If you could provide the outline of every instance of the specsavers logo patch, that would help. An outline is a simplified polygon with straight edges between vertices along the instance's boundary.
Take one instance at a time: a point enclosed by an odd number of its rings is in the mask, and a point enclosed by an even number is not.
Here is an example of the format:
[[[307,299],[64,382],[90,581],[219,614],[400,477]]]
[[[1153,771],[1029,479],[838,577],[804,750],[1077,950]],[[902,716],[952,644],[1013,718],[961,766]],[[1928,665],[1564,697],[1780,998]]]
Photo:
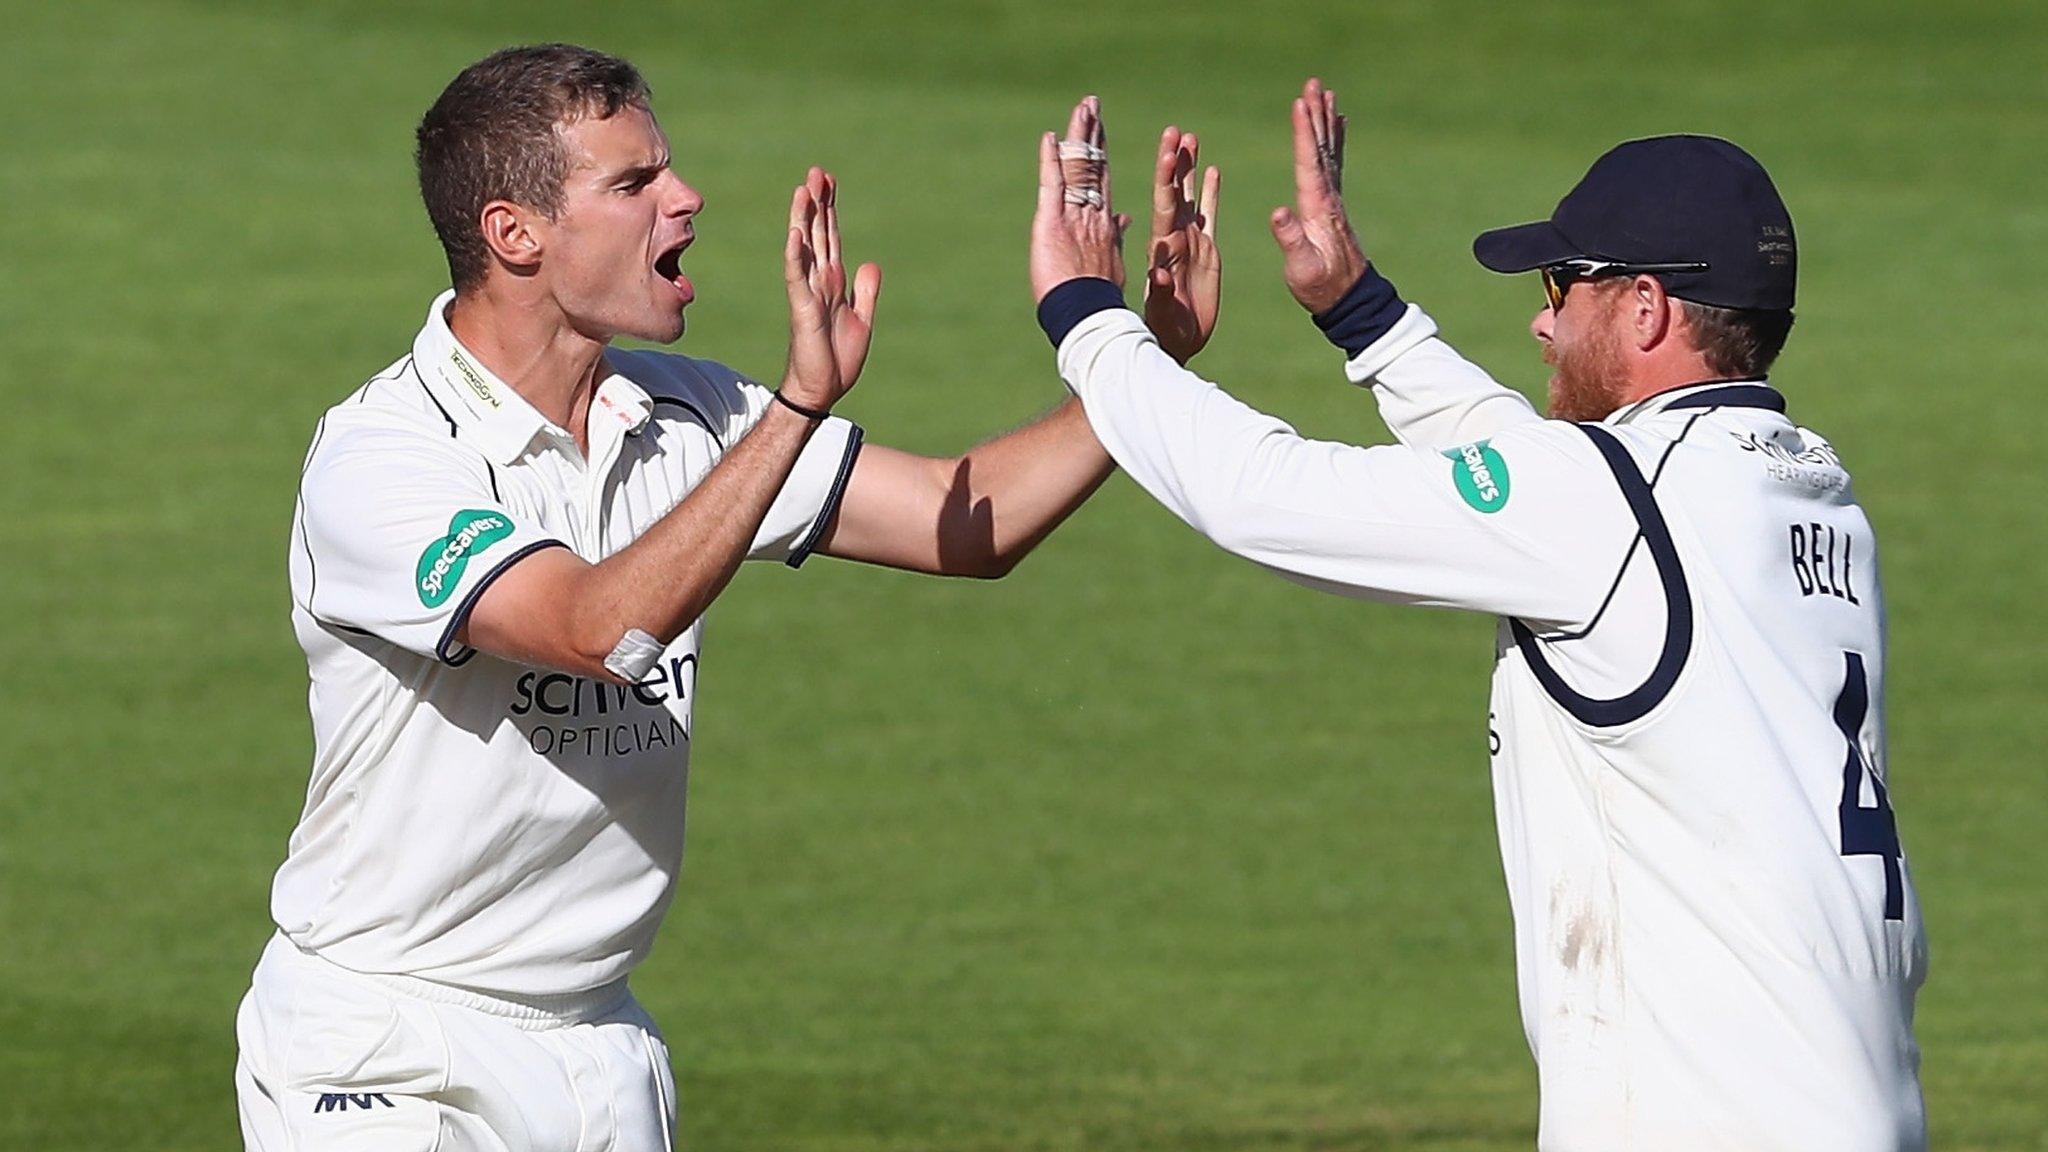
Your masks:
[[[1443,451],[1442,455],[1451,460],[1454,483],[1462,499],[1475,510],[1487,514],[1498,512],[1506,503],[1510,494],[1510,481],[1507,467],[1501,455],[1489,446],[1489,441],[1482,441]]]
[[[439,606],[446,601],[460,581],[470,559],[509,536],[513,530],[513,524],[502,513],[480,510],[463,510],[452,517],[447,535],[427,545],[418,562],[416,587],[422,604],[430,608]]]

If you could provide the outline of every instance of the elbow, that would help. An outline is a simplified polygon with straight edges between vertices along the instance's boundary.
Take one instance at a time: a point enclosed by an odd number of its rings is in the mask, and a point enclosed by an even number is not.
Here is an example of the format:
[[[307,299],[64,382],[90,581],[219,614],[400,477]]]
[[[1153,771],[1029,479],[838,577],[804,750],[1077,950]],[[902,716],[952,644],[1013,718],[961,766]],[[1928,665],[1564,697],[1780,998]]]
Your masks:
[[[970,481],[972,462],[965,457],[935,462],[934,475],[939,484],[940,500],[938,512],[938,571],[947,575],[980,580],[1000,579],[1014,569],[1036,541],[1003,541],[1000,536],[996,522],[994,501],[986,494],[976,494]]]
[[[1263,532],[1258,515],[1233,493],[1218,491],[1189,503],[1182,518],[1192,529],[1226,552],[1242,556],[1255,547]]]
[[[621,685],[628,682],[608,666],[607,661],[617,648],[618,637],[624,635],[623,631],[613,636],[610,642],[603,641],[601,630],[594,629],[589,631],[578,631],[570,645],[570,667],[563,669],[583,677]]]
[[[660,653],[674,637],[648,627],[648,622],[636,622],[610,612],[592,612],[578,615],[569,642],[573,667],[564,670],[616,685],[629,685],[645,675],[640,668],[658,661]]]
[[[965,575],[976,580],[998,580],[1012,573],[1028,553],[1029,548],[1016,548],[1005,551],[999,550],[991,551],[979,559]]]
[[[577,596],[570,601],[571,609],[563,623],[560,645],[578,674],[596,677],[609,676],[604,664],[628,628],[609,607]]]
[[[1274,519],[1279,508],[1290,504],[1290,494],[1304,487],[1299,450],[1304,442],[1288,428],[1283,434],[1267,432],[1236,455],[1209,460],[1180,491],[1179,514],[1188,525],[1223,550],[1244,558],[1274,546]]]
[[[942,546],[940,559],[936,569],[939,574],[960,578],[986,581],[1002,579],[1015,569],[1029,549],[1023,548],[1004,549],[996,546],[993,541],[983,540]]]
[[[1245,555],[1250,545],[1250,533],[1230,519],[1219,518],[1206,523],[1190,521],[1191,526],[1223,551],[1240,556]]]

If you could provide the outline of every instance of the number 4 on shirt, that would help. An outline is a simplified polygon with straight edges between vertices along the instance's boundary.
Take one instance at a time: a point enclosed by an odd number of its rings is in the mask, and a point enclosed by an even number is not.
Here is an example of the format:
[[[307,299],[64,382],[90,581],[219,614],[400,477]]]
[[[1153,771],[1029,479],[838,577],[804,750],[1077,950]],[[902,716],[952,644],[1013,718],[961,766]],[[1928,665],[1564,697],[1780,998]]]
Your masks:
[[[1839,807],[1841,853],[1844,857],[1874,855],[1882,858],[1886,883],[1884,917],[1888,921],[1903,921],[1902,850],[1898,839],[1895,816],[1883,781],[1865,759],[1860,735],[1869,707],[1867,679],[1861,655],[1845,652],[1846,669],[1844,686],[1834,705],[1833,716],[1847,743],[1842,795]],[[1863,782],[1867,776],[1875,802],[1873,807],[1862,806]]]

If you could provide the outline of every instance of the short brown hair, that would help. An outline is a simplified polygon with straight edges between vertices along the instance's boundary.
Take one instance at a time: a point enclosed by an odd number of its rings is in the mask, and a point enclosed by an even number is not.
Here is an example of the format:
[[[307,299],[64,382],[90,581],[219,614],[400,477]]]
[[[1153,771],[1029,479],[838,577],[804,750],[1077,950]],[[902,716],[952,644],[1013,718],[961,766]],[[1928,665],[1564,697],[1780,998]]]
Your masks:
[[[1709,370],[1726,379],[1763,378],[1781,351],[1795,319],[1791,310],[1764,310],[1723,308],[1680,299],[1681,308],[1689,326],[1694,347],[1701,353]]]
[[[568,162],[557,130],[583,117],[608,118],[628,106],[647,107],[651,92],[638,70],[626,60],[574,45],[553,43],[503,49],[465,68],[451,81],[422,119],[417,129],[415,157],[422,199],[446,255],[454,288],[462,291],[483,282],[490,256],[479,224],[482,207],[500,199],[528,206],[552,218],[560,211]]]

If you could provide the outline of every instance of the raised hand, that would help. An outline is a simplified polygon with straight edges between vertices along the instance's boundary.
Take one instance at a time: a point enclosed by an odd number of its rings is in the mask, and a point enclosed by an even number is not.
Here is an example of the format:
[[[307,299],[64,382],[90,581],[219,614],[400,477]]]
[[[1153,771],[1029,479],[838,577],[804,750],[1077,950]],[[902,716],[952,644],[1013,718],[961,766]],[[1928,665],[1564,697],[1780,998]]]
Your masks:
[[[1194,179],[1200,158],[1198,137],[1169,125],[1160,139],[1153,185],[1153,206],[1144,315],[1147,324],[1164,349],[1183,365],[1205,346],[1217,323],[1220,304],[1221,262],[1215,239],[1215,218],[1220,188],[1220,173],[1213,165],[1204,172],[1198,204]]]
[[[1100,277],[1123,287],[1124,275],[1121,240],[1130,218],[1112,212],[1105,134],[1096,97],[1086,97],[1073,108],[1065,140],[1057,141],[1048,131],[1040,139],[1040,185],[1031,234],[1030,271],[1034,300],[1040,300],[1063,281],[1079,277]]]
[[[1292,108],[1293,145],[1296,207],[1279,207],[1272,214],[1270,227],[1284,254],[1284,276],[1291,294],[1311,313],[1322,313],[1337,303],[1365,271],[1368,261],[1350,225],[1340,193],[1346,119],[1336,111],[1336,94],[1325,90],[1318,79],[1310,78]]]
[[[881,286],[881,269],[874,263],[861,264],[850,285],[842,261],[836,206],[836,181],[828,172],[813,166],[805,183],[794,191],[784,255],[791,330],[789,361],[781,390],[794,404],[823,411],[838,401],[857,382],[870,346],[874,310]]]

